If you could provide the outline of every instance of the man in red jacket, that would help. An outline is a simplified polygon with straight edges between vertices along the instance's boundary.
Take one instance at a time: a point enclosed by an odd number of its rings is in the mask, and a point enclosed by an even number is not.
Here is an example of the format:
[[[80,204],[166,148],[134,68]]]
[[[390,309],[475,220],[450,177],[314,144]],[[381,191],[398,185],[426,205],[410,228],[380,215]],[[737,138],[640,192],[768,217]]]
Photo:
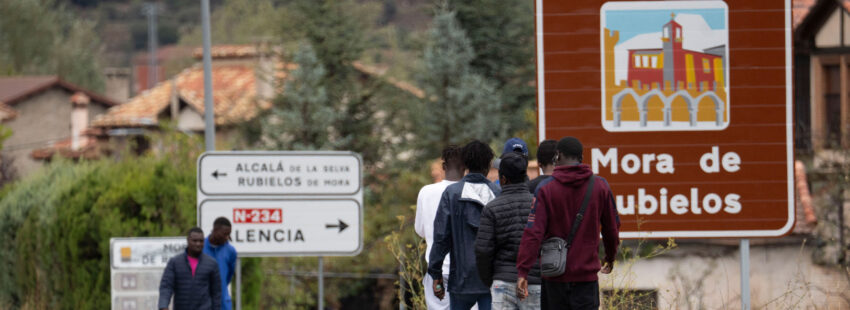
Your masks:
[[[612,192],[604,178],[596,176],[594,186],[588,205],[568,252],[566,270],[561,276],[551,278],[543,277],[541,300],[542,309],[598,309],[600,300],[597,272],[607,274],[611,272],[619,243],[619,221]],[[527,276],[530,269],[538,259],[541,242],[551,237],[559,237],[567,240],[571,227],[578,213],[588,185],[588,181],[593,174],[591,168],[586,164],[581,164],[583,148],[579,140],[573,137],[567,137],[560,140],[557,146],[556,167],[552,177],[539,185],[534,204],[522,237],[517,262],[518,277],[517,286],[517,294],[521,299],[527,296]],[[599,235],[601,231],[605,250],[604,267],[600,262],[598,255]]]

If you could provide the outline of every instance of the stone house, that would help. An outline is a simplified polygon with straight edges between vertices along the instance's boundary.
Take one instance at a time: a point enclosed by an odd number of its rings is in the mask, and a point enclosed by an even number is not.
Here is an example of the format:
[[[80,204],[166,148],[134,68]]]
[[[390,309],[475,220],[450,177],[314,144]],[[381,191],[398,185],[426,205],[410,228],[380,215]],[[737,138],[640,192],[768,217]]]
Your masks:
[[[84,133],[95,117],[106,112],[108,108],[118,106],[119,102],[65,81],[56,76],[20,76],[0,78],[0,120],[5,127],[11,129],[12,134],[4,143],[2,152],[4,159],[8,158],[19,175],[27,175],[42,165],[33,152],[41,148],[59,143],[65,143],[69,151],[84,155],[93,142]]]

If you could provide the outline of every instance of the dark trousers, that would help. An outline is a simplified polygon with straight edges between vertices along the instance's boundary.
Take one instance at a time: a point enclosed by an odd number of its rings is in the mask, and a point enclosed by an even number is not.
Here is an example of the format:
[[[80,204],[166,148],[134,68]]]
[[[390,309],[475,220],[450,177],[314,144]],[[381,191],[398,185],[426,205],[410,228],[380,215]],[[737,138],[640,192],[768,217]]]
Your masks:
[[[490,293],[482,294],[464,294],[450,293],[449,297],[450,305],[450,310],[468,310],[472,308],[478,302],[478,310],[491,310],[492,299]]]
[[[584,309],[598,309],[600,304],[598,281],[586,282],[553,282],[544,280],[542,284],[541,301],[542,309],[567,309],[571,310]]]

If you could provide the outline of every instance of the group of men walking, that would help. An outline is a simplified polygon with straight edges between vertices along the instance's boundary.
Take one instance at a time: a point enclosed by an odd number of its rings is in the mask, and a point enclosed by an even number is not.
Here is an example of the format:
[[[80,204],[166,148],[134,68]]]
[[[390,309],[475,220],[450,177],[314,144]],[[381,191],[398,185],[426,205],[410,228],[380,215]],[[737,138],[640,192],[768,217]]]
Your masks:
[[[418,196],[415,231],[426,240],[428,269],[423,283],[426,291],[426,302],[429,309],[595,309],[600,306],[597,272],[611,273],[619,242],[619,222],[611,190],[604,178],[594,177],[591,168],[582,162],[583,146],[577,138],[567,137],[559,141],[545,140],[538,146],[537,160],[543,174],[533,180],[528,179],[528,148],[524,141],[515,137],[507,141],[502,154],[495,162],[499,178],[496,184],[487,179],[494,153],[488,145],[476,140],[462,147],[447,146],[442,155],[445,178],[440,182],[423,187]],[[541,276],[538,259],[541,243],[553,236],[567,240],[566,265],[562,274],[548,277]],[[605,258],[599,261],[598,250],[600,232],[605,249]]]

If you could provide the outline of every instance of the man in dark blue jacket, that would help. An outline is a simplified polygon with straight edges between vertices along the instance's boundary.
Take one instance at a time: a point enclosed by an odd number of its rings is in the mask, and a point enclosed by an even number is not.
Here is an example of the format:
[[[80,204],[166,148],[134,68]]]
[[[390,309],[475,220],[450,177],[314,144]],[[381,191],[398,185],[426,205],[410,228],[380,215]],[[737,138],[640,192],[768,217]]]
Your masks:
[[[458,182],[447,187],[442,196],[434,222],[434,241],[429,257],[428,273],[434,280],[434,293],[440,300],[444,297],[446,290],[442,273],[442,264],[445,256],[450,253],[451,262],[447,289],[450,293],[450,308],[467,310],[477,303],[480,310],[491,310],[491,297],[489,287],[483,284],[478,274],[474,249],[482,208],[500,193],[500,189],[486,178],[493,155],[492,148],[476,139],[466,145],[462,151],[463,163],[470,172]]]
[[[159,289],[160,293],[158,303],[158,309],[167,309],[172,298],[174,295],[174,310],[188,309],[197,310],[221,310],[221,281],[217,264],[214,258],[202,253],[204,245],[203,231],[198,226],[189,230],[187,240],[187,248],[185,253],[172,257],[168,262],[162,277]]]
[[[228,287],[233,277],[237,255],[235,248],[229,242],[231,231],[231,223],[226,217],[220,217],[214,220],[212,232],[205,241],[203,252],[212,257],[217,261],[221,278],[222,296],[222,310],[232,310],[232,303],[230,295],[228,291]]]

